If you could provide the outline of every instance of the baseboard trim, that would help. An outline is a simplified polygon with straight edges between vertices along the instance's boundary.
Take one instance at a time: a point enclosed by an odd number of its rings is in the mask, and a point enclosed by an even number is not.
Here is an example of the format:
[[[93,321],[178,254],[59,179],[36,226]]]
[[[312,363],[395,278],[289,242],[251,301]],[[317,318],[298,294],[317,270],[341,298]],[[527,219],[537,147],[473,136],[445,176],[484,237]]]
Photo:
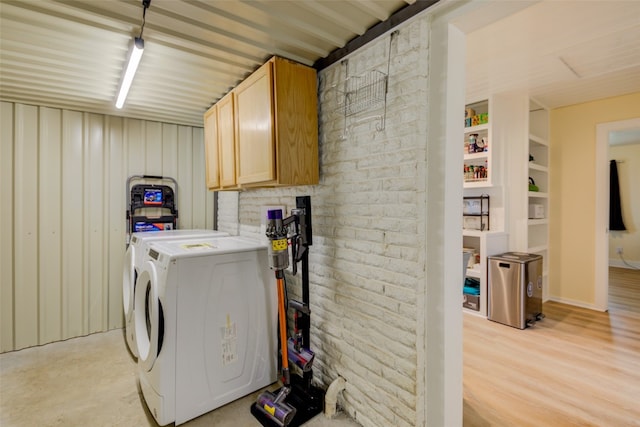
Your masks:
[[[623,260],[617,259],[609,259],[609,266],[612,267],[622,268],[629,269],[634,269],[628,265],[624,264]],[[640,261],[634,260],[627,260],[627,263],[640,268]]]
[[[560,303],[596,311],[603,312],[607,311],[606,309],[604,310],[592,304],[587,303],[566,298],[558,297],[554,296],[550,296],[548,300]]]

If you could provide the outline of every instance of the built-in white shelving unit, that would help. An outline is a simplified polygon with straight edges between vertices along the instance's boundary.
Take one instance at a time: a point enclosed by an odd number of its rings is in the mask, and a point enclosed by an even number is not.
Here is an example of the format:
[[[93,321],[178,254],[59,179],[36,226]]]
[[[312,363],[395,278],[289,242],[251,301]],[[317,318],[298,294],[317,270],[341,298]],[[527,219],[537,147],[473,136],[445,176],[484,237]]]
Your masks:
[[[486,166],[487,174],[484,179],[464,179],[464,197],[486,195],[490,197],[489,231],[463,230],[463,243],[465,248],[472,248],[480,256],[473,268],[467,270],[467,277],[478,278],[480,285],[479,311],[466,310],[486,317],[487,279],[487,257],[508,251],[515,251],[539,254],[543,256],[544,273],[543,298],[547,299],[548,289],[549,253],[550,171],[549,112],[545,106],[533,100],[525,93],[510,92],[492,95],[488,100],[469,103],[466,108],[472,108],[476,114],[487,112],[488,122],[464,128],[465,146],[469,144],[471,134],[475,139],[484,138],[489,148],[485,151],[467,150],[464,155],[465,173],[468,165]],[[537,191],[529,191],[530,178],[535,184]]]
[[[549,168],[550,162],[549,149],[549,116],[548,109],[534,100],[529,100],[528,146],[529,154],[528,171],[530,176],[538,187],[538,191],[528,191],[527,196],[528,209],[527,234],[527,252],[543,255],[543,300],[547,299],[548,288],[549,254],[548,246],[549,240],[549,223],[550,201],[549,192],[550,179]]]
[[[464,196],[478,198],[489,195],[489,213],[487,222],[489,227],[482,230],[468,229],[463,229],[463,247],[471,250],[477,255],[477,259],[472,257],[472,268],[467,268],[466,277],[477,279],[480,284],[480,295],[473,300],[473,304],[468,304],[478,309],[462,308],[466,312],[483,317],[487,317],[487,256],[505,252],[508,246],[508,235],[504,231],[504,198],[501,180],[502,175],[501,166],[501,144],[497,143],[495,129],[493,99],[489,99],[470,103],[466,107],[468,112],[471,108],[478,117],[476,122],[487,122],[475,124],[466,122],[464,132]],[[477,177],[476,170],[484,171]],[[470,167],[473,167],[473,175],[470,175]],[[475,141],[476,147],[469,148]]]

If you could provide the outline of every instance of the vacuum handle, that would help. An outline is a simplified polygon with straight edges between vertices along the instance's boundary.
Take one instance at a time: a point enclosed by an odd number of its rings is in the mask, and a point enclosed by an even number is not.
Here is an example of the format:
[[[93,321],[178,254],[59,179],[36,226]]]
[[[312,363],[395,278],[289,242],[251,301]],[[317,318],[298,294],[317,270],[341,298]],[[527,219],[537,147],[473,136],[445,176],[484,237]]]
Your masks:
[[[289,307],[297,311],[307,315],[310,315],[310,310],[308,306],[308,305],[303,302],[295,300],[289,300],[288,303]]]

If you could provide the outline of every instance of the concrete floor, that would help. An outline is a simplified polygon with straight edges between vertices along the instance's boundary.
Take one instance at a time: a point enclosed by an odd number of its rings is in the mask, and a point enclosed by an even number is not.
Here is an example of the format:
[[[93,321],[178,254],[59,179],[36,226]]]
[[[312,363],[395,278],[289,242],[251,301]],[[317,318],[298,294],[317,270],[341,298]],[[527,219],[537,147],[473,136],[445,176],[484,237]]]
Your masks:
[[[8,353],[0,354],[0,425],[4,427],[43,426],[118,426],[127,427],[158,426],[147,409],[139,390],[136,374],[136,364],[126,347],[123,331],[119,329]],[[259,391],[188,422],[182,425],[188,427],[207,426],[226,427],[260,427],[259,423],[250,414],[249,408]],[[307,423],[307,427],[353,427],[357,424],[343,413],[330,420],[321,414]]]

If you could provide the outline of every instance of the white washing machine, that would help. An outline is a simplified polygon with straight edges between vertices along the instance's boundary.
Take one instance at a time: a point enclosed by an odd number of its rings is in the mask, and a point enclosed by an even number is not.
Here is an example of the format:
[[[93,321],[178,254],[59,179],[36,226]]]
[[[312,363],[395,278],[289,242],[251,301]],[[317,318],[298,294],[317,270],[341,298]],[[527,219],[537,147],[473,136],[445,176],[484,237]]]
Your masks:
[[[123,266],[123,307],[125,322],[125,334],[127,344],[132,354],[136,357],[138,356],[135,337],[134,318],[134,291],[136,279],[142,265],[146,250],[147,245],[153,241],[213,237],[228,236],[228,233],[211,230],[167,230],[169,231],[145,232],[132,233],[130,243],[126,251]]]
[[[181,424],[277,381],[277,297],[274,273],[269,269],[266,244],[258,241],[240,237],[215,238],[153,242],[148,246],[146,260],[137,281],[135,296],[135,319],[136,339],[139,353],[138,364],[140,386],[146,403],[159,425]]]

